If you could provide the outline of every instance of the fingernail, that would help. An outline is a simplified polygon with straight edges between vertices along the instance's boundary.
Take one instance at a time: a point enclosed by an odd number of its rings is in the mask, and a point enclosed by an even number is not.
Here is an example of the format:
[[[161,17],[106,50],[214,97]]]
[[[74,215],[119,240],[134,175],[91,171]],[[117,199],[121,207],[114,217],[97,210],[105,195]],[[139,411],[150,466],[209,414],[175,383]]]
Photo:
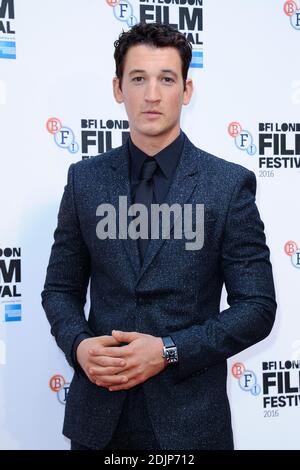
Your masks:
[[[123,377],[122,382],[124,383],[128,381],[129,380],[125,377]]]
[[[120,366],[125,366],[125,361],[121,361],[120,364]]]

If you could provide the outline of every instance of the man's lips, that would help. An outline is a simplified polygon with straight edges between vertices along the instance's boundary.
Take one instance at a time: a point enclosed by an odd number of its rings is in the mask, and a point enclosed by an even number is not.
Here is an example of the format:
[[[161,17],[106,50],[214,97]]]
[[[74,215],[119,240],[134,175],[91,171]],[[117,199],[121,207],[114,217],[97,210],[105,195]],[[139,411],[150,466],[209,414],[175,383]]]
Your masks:
[[[154,111],[148,110],[150,111],[145,111],[141,114],[147,114],[158,115],[162,114],[162,113],[158,111]]]

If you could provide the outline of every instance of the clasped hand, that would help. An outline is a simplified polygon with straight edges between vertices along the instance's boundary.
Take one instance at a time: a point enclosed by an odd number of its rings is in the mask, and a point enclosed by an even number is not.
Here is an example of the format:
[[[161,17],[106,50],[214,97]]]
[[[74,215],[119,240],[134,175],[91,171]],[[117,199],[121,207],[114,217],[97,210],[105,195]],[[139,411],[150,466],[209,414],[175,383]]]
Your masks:
[[[111,336],[102,336],[83,340],[79,345],[77,349],[77,359],[79,363],[89,379],[98,386],[104,387],[112,391],[127,390],[143,382],[162,371],[166,366],[165,360],[162,356],[163,347],[163,343],[161,338],[142,333],[117,331],[113,330]],[[127,343],[125,346],[121,343]]]

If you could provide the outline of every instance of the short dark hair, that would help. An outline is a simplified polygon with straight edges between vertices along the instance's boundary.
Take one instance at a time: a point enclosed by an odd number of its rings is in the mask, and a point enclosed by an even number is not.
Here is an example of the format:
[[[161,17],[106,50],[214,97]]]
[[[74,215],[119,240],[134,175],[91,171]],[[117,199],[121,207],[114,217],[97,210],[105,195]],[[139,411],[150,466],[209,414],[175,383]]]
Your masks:
[[[144,45],[157,48],[172,47],[178,50],[181,58],[182,66],[182,72],[184,88],[192,56],[192,45],[182,33],[170,25],[157,23],[146,23],[142,22],[135,25],[127,32],[122,32],[114,43],[115,50],[114,55],[116,66],[116,76],[120,81],[120,87],[122,82],[125,58],[129,48],[138,45]]]

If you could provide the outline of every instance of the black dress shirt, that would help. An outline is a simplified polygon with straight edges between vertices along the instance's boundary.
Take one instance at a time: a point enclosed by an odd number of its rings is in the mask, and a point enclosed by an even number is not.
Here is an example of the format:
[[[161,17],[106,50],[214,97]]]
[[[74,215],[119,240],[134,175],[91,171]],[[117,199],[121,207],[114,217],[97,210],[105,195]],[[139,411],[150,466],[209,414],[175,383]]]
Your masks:
[[[173,176],[181,155],[185,138],[183,132],[180,132],[180,135],[169,145],[155,155],[150,157],[136,146],[129,137],[128,142],[130,158],[130,172],[131,192],[132,200],[134,199],[135,189],[139,182],[142,167],[146,159],[154,158],[159,166],[153,176],[154,188],[154,203],[161,204],[164,202],[173,178]]]

